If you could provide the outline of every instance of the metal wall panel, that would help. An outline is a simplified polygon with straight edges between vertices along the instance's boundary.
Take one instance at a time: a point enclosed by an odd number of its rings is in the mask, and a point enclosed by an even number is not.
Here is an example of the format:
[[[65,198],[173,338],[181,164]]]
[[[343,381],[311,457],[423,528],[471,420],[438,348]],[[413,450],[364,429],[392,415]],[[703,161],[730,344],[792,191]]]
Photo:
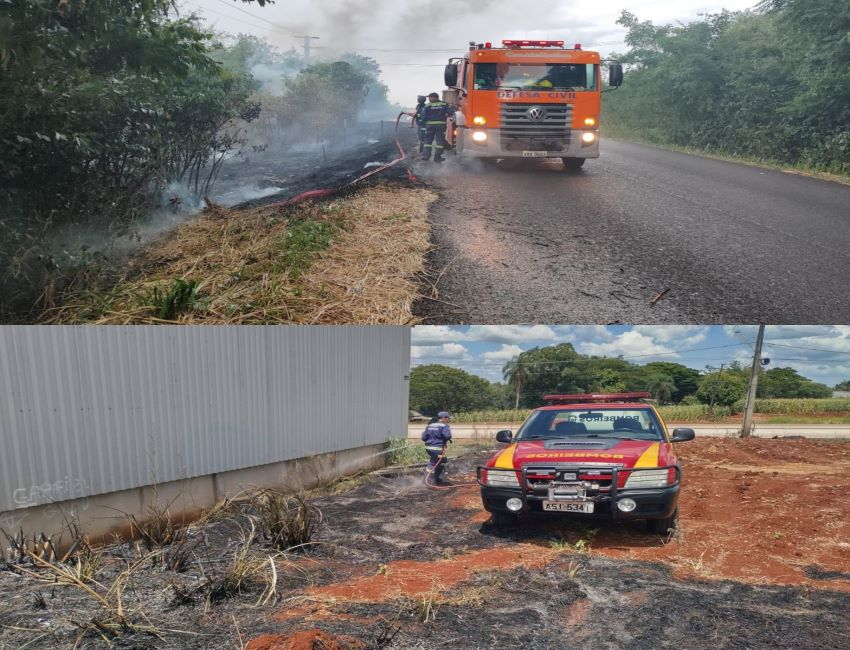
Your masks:
[[[8,510],[271,463],[317,454],[381,443],[394,436],[405,437],[407,429],[410,328],[373,326],[274,326],[202,327],[170,326],[57,327],[9,326],[0,328],[0,511]]]

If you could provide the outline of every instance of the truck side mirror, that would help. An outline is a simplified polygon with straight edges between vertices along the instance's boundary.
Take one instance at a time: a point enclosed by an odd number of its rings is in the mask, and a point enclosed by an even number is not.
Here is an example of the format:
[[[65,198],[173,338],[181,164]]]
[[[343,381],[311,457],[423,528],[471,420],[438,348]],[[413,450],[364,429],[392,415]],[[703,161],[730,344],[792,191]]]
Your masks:
[[[693,440],[695,437],[695,433],[693,429],[689,428],[676,428],[673,432],[673,434],[671,438],[671,442],[681,442]]]
[[[496,433],[496,441],[502,443],[508,444],[512,441],[512,430],[501,430]]]
[[[458,77],[458,66],[450,62],[445,68],[444,73],[444,79],[446,87],[453,87],[457,85]]]
[[[623,68],[621,64],[617,63],[612,63],[609,67],[609,85],[612,87],[619,87],[623,82]]]

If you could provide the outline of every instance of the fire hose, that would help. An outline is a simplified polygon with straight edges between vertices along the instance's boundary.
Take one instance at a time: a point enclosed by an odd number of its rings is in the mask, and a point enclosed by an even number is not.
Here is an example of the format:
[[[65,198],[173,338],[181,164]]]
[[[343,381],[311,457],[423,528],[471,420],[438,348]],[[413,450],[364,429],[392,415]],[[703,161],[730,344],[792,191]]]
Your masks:
[[[444,446],[442,451],[433,467],[428,467],[423,478],[423,483],[428,489],[439,490],[449,490],[476,484],[474,483],[460,483],[446,486],[442,486],[431,483],[429,483],[429,477],[436,472],[437,468],[444,460],[447,454],[447,446]]]
[[[305,201],[325,197],[341,191],[350,187],[372,176],[397,165],[407,159],[407,155],[399,139],[398,133],[400,122],[402,117],[409,114],[401,111],[396,119],[395,124],[394,135],[395,143],[399,152],[399,157],[368,172],[358,177],[346,184],[336,188],[316,189],[305,191],[287,200],[273,205],[293,205]],[[417,180],[410,169],[406,169],[409,180],[414,181]]]

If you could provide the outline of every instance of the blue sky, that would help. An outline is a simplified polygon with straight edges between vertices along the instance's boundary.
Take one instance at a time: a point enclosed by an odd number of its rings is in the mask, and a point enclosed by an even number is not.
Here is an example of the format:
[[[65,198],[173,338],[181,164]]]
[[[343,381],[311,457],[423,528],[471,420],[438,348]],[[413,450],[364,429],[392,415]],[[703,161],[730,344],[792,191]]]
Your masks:
[[[413,366],[434,363],[458,367],[493,381],[501,381],[501,367],[520,352],[533,347],[569,342],[582,354],[623,358],[638,364],[662,360],[674,361],[699,370],[737,360],[746,365],[751,363],[757,328],[753,326],[609,326],[479,325],[475,326],[418,326],[413,329],[411,362]],[[805,376],[831,386],[850,377],[850,326],[767,326],[763,356],[772,359],[768,368],[792,367]]]

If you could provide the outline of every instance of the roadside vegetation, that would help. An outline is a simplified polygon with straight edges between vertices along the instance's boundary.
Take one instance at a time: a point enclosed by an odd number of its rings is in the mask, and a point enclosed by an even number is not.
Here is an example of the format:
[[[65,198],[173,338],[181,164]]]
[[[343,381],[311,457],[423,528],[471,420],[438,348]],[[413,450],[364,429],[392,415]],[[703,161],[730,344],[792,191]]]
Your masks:
[[[363,113],[392,112],[374,60],[353,54],[308,65],[294,50],[282,53],[255,37],[215,34],[198,19],[169,0],[22,0],[0,3],[0,135],[4,157],[0,189],[0,322],[29,322],[63,302],[66,294],[87,290],[113,276],[127,248],[133,248],[146,224],[177,212],[190,213],[207,196],[228,158],[272,149],[283,154],[298,145],[320,146],[326,141],[345,147],[347,128]],[[160,319],[169,321],[191,310],[196,301],[191,287],[175,284],[159,288],[147,301],[161,305]]]
[[[62,306],[43,313],[45,322],[130,324],[170,322],[243,324],[250,323],[377,323],[402,324],[412,322],[411,307],[418,293],[416,277],[424,271],[424,258],[429,245],[427,211],[435,196],[427,190],[395,188],[391,190],[378,186],[362,190],[356,194],[316,204],[293,206],[273,205],[241,211],[213,206],[198,217],[157,240],[132,259],[123,277],[96,288],[68,293]]]
[[[775,424],[790,423],[835,424],[850,423],[850,397],[840,399],[757,399],[755,405],[755,414],[763,416],[759,421]],[[740,401],[731,406],[712,406],[705,404],[662,405],[657,408],[665,421],[679,423],[721,422],[734,417],[742,412],[745,403]],[[530,409],[496,409],[461,412],[452,415],[453,421],[458,423],[521,422],[531,413]]]
[[[689,24],[655,25],[623,10],[618,23],[627,29],[627,52],[614,55],[627,66],[623,87],[604,96],[604,131],[610,136],[755,161],[763,161],[850,177],[850,108],[850,75],[845,62],[850,59],[850,44],[846,36],[850,27],[850,5],[843,0],[762,0],[752,11],[709,14]]]
[[[579,354],[570,343],[564,343],[525,350],[502,367],[503,383],[492,382],[457,368],[434,364],[414,367],[410,377],[410,409],[432,416],[440,410],[452,411],[455,422],[520,422],[530,410],[544,404],[544,395],[601,392],[648,391],[667,420],[678,422],[719,421],[743,410],[748,379],[750,370],[734,360],[720,367],[707,366],[702,372],[675,362],[653,362],[639,365],[620,358],[597,357]],[[839,417],[850,413],[850,398],[832,398],[833,388],[811,380],[788,366],[760,370],[756,413],[777,416]],[[848,384],[842,381],[833,390],[842,390]]]

